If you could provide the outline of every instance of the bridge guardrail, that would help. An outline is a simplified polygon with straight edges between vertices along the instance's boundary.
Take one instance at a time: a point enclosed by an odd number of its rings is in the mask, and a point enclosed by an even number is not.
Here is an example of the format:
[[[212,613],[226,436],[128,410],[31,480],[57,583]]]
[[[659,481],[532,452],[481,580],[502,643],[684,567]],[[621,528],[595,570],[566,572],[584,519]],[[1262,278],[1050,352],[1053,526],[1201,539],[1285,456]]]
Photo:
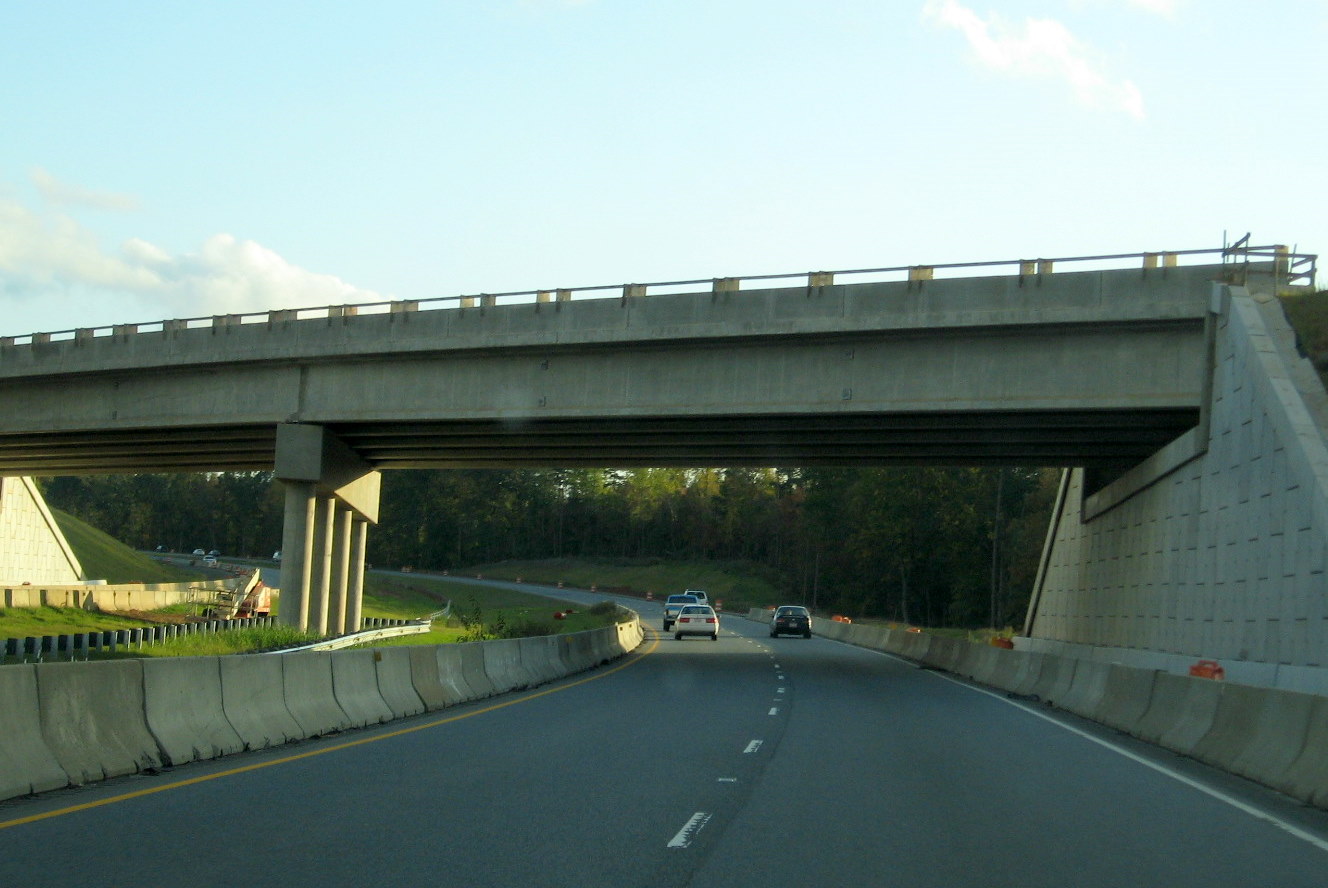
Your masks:
[[[713,293],[738,293],[744,283],[788,282],[789,286],[826,287],[849,277],[865,282],[901,279],[914,284],[945,277],[961,277],[977,269],[1009,269],[1021,279],[1036,279],[1054,272],[1058,265],[1113,265],[1127,260],[1138,263],[1143,271],[1179,266],[1181,258],[1220,256],[1222,262],[1234,265],[1271,264],[1272,272],[1287,284],[1315,282],[1318,254],[1298,253],[1281,244],[1250,246],[1248,233],[1232,245],[1216,248],[1027,259],[1018,259],[772,274],[528,290],[264,311],[113,325],[0,337],[0,347],[130,336],[142,333],[165,333],[198,328],[216,328],[252,324],[271,324],[310,319],[352,318],[357,316],[405,314],[424,310],[482,308],[501,305],[563,303],[579,298],[619,298],[625,300],[669,293],[696,292],[696,287],[710,287]]]

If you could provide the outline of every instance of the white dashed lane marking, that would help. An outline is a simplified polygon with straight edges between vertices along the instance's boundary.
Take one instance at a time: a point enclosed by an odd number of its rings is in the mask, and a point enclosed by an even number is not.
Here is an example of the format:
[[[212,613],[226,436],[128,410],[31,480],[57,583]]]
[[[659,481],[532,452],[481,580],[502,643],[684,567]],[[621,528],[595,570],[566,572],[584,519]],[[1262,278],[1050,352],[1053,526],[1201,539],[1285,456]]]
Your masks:
[[[704,812],[696,812],[689,820],[668,843],[667,848],[685,848],[689,846],[696,835],[710,819],[712,815]]]

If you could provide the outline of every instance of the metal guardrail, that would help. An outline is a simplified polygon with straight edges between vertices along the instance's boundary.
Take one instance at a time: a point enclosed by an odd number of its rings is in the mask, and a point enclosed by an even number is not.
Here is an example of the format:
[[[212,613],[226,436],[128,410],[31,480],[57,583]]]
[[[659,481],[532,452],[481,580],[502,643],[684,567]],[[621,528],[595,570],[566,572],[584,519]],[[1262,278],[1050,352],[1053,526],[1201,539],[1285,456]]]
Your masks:
[[[822,287],[842,283],[842,278],[857,278],[858,284],[899,279],[914,282],[965,276],[977,269],[1009,269],[1020,278],[1050,274],[1061,264],[1112,264],[1131,260],[1144,270],[1177,267],[1183,257],[1220,256],[1222,264],[1250,266],[1265,260],[1285,285],[1313,285],[1317,272],[1317,254],[1297,253],[1282,245],[1251,246],[1248,234],[1231,245],[1219,248],[1030,259],[1004,260],[789,273],[499,292],[412,300],[337,305],[112,325],[0,337],[0,346],[18,346],[197,329],[275,323],[312,319],[346,319],[362,316],[403,314],[427,310],[481,308],[503,305],[563,303],[577,299],[617,297],[625,300],[669,293],[696,292],[696,287],[709,287],[713,293],[738,293],[745,283],[789,282],[790,286]]]
[[[396,621],[398,625],[369,629],[308,644],[271,651],[257,652],[263,654],[285,654],[310,651],[330,651],[354,646],[381,639],[413,634],[427,633],[432,630],[431,620],[422,621]]]

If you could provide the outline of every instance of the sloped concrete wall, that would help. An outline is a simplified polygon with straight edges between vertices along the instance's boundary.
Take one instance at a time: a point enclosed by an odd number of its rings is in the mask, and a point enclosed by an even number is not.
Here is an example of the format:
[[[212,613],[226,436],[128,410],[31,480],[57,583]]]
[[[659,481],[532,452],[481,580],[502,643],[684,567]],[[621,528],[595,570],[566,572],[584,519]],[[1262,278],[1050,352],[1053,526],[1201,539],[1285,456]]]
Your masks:
[[[72,584],[82,579],[82,568],[59,529],[32,480],[25,477],[0,477],[0,584]]]
[[[1038,640],[1116,650],[1119,662],[1133,662],[1128,651],[1153,652],[1267,666],[1287,674],[1328,666],[1328,576],[1324,574],[1328,533],[1328,450],[1317,415],[1323,415],[1323,387],[1295,353],[1288,327],[1273,297],[1221,285],[1214,292],[1215,323],[1213,389],[1207,429],[1197,429],[1191,459],[1176,456],[1186,442],[1086,501],[1081,470],[1071,471],[1062,487],[1063,500],[1026,626],[1036,651]],[[1295,681],[1281,680],[1266,683],[1295,687]]]

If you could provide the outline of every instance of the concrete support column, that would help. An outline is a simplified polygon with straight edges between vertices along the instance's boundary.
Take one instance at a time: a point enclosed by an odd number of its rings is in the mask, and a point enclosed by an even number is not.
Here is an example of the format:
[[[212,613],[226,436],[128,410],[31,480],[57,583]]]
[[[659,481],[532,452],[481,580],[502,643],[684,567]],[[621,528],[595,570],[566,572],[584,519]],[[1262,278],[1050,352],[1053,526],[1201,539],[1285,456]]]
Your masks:
[[[352,554],[350,570],[346,624],[346,632],[356,632],[362,627],[362,604],[365,570],[365,559],[368,527],[370,522],[362,518],[356,517],[353,522],[352,535]]]
[[[284,480],[285,494],[281,571],[281,591],[279,613],[279,623],[304,630],[308,627],[310,572],[310,554],[313,548],[314,510],[315,505],[314,484],[309,482]]]
[[[322,635],[357,630],[360,624],[367,524],[377,522],[380,485],[380,475],[337,438],[318,425],[291,422],[277,426],[276,477],[286,485],[287,497],[284,539],[282,622]]]
[[[328,622],[328,632],[333,635],[340,635],[346,632],[346,625],[348,598],[348,586],[351,556],[351,531],[353,514],[349,509],[337,508],[334,523],[332,542],[333,559]]]
[[[321,636],[328,633],[328,619],[333,557],[332,542],[336,505],[335,499],[331,497],[318,497],[315,520],[313,564],[314,570],[310,593],[309,617],[308,630]]]

